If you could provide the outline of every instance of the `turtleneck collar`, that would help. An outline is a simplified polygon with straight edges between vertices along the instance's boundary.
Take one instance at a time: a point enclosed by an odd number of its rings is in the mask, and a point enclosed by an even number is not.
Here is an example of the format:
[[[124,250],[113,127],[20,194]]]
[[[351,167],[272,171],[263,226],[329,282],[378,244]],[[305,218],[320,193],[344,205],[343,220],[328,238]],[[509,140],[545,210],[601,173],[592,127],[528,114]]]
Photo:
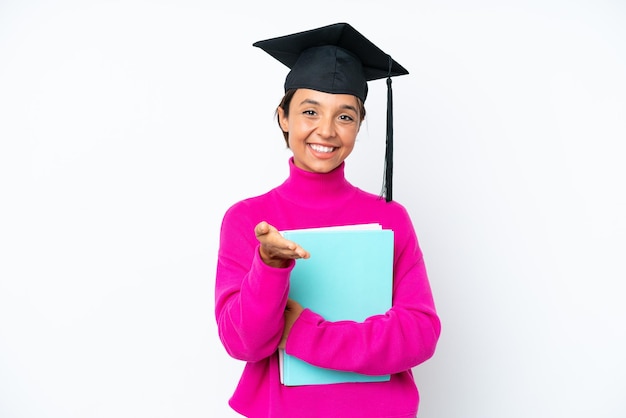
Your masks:
[[[277,192],[285,198],[295,203],[310,206],[322,207],[331,205],[335,205],[350,198],[357,189],[348,182],[345,178],[345,161],[331,172],[323,173],[308,172],[296,166],[293,157],[289,157],[289,164],[290,175],[284,183],[277,188]]]

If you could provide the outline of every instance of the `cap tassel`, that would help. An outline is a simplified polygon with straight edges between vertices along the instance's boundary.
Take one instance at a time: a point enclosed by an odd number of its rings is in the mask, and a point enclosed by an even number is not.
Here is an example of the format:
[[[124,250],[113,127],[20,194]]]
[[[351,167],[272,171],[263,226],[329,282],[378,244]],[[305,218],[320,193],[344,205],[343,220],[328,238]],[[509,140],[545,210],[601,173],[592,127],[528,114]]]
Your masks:
[[[383,192],[388,203],[392,200],[392,186],[393,164],[393,114],[392,91],[391,69],[393,61],[389,56],[389,74],[387,80],[387,116],[386,139],[386,144],[384,168],[384,175]]]

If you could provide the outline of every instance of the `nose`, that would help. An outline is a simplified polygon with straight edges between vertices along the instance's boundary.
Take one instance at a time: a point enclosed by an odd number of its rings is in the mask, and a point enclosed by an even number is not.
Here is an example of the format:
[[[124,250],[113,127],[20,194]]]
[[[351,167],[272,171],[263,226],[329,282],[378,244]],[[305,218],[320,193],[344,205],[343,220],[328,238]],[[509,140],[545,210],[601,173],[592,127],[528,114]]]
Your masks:
[[[317,127],[317,132],[320,137],[325,138],[330,138],[334,137],[336,133],[335,126],[335,121],[333,117],[328,116],[320,117],[319,123]]]

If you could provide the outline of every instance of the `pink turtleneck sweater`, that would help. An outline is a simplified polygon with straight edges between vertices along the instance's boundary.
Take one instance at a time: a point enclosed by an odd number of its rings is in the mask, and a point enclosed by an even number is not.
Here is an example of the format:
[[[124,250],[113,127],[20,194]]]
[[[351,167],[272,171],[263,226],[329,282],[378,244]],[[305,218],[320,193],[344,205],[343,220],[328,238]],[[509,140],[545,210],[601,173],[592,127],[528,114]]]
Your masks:
[[[216,303],[215,312],[221,341],[231,356],[247,362],[240,381],[229,403],[233,409],[247,417],[300,418],[415,418],[420,398],[410,369],[432,357],[440,334],[440,322],[436,312],[423,258],[412,223],[404,207],[354,187],[344,178],[344,164],[327,174],[306,172],[296,167],[290,157],[290,176],[283,184],[265,194],[238,202],[228,209],[223,219],[220,237],[215,293]],[[394,268],[393,307],[384,315],[378,315],[360,323],[344,321],[330,322],[306,308],[294,325],[286,343],[286,352],[318,366],[367,374],[392,374],[390,382],[350,383],[288,387],[280,384],[277,347],[282,335],[284,322],[283,315],[289,288],[289,277],[294,263],[288,268],[271,268],[260,259],[254,228],[263,219],[280,230],[376,222],[394,231]]]

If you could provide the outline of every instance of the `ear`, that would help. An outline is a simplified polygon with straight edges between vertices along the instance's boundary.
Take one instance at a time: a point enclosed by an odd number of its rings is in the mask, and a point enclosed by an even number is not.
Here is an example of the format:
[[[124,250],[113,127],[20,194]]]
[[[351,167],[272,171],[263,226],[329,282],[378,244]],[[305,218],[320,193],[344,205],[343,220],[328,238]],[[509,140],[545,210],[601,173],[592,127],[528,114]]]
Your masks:
[[[285,114],[284,110],[282,107],[278,106],[277,108],[277,112],[279,124],[283,132],[288,132],[288,119]]]

